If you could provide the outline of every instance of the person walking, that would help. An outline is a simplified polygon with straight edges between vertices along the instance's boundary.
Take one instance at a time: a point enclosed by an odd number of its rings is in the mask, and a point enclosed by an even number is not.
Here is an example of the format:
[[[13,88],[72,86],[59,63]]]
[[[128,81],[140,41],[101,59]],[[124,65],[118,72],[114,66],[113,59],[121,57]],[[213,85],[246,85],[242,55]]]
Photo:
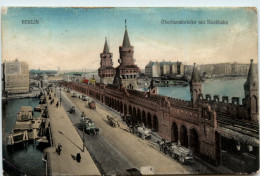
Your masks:
[[[77,162],[80,162],[81,161],[81,157],[80,153],[77,153],[76,158]]]

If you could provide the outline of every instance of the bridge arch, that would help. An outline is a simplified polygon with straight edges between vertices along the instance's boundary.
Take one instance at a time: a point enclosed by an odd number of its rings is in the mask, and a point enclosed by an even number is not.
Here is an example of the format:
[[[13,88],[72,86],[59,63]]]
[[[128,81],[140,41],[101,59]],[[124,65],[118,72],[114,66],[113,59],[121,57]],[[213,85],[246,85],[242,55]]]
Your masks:
[[[188,138],[187,127],[186,129],[185,125],[182,125],[180,129],[180,141],[181,145],[187,148],[188,148]]]
[[[157,133],[158,129],[158,119],[156,115],[154,115],[153,118],[153,127],[154,131],[156,131]]]
[[[116,101],[113,97],[113,109],[116,110]]]
[[[114,108],[114,101],[112,97],[111,99],[111,108],[115,109]]]
[[[136,121],[137,117],[136,109],[137,108],[133,107],[133,114],[132,114],[135,121]]]
[[[120,111],[120,104],[118,99],[116,102],[116,109],[119,113]]]
[[[150,128],[152,127],[152,118],[150,112],[148,112],[147,117],[147,127]]]
[[[130,104],[129,107],[129,115],[132,115],[132,108]]]
[[[147,124],[146,121],[147,123],[146,118],[146,114],[144,110],[142,112],[142,122],[146,127],[147,125]]]
[[[258,113],[258,101],[256,96],[254,96],[256,95],[252,96],[252,104],[251,102],[252,106],[251,108],[253,113]]]
[[[190,131],[190,140],[189,138],[190,144],[190,149],[195,153],[199,153],[200,151],[199,135],[196,128],[191,128]]]
[[[142,120],[141,115],[140,109],[137,109],[137,119],[138,123],[141,123],[142,122],[141,118]]]
[[[123,103],[124,102],[120,101],[120,113],[123,113]]]
[[[174,122],[172,123],[171,132],[171,141],[174,142],[178,142],[178,127],[176,123]]]
[[[124,104],[124,114],[127,115],[127,106],[128,105]]]

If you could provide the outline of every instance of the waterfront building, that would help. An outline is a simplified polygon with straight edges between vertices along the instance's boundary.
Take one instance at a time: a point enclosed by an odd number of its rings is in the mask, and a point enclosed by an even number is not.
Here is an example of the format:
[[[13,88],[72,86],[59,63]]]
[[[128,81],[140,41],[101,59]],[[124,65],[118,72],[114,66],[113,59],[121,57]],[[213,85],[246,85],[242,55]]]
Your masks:
[[[121,85],[128,89],[135,89],[138,87],[137,82],[137,78],[140,72],[140,70],[138,66],[134,64],[135,61],[133,57],[134,51],[134,46],[131,46],[127,30],[127,27],[125,23],[125,30],[123,42],[122,46],[119,47],[120,58],[118,61],[120,65],[116,68],[116,73],[114,79],[113,84],[116,85],[120,86]]]
[[[170,62],[172,61],[166,62],[167,61],[157,62],[159,61],[154,62],[150,61],[146,66],[145,69],[145,73],[147,76],[155,78],[155,77],[159,77],[169,75],[184,75],[184,66],[182,62]]]
[[[100,68],[98,70],[98,74],[100,78],[100,83],[107,84],[112,84],[115,76],[116,72],[115,68],[113,67],[113,63],[112,59],[113,55],[114,54],[110,53],[108,44],[106,39],[105,41],[104,48],[102,53],[100,53],[101,62],[100,63]]]
[[[204,64],[199,66],[199,69],[201,73],[205,73],[209,76],[211,77],[218,76],[230,76],[247,75],[250,65],[248,64],[243,64],[235,62],[233,63],[228,63],[210,64]],[[256,67],[256,65],[253,66]]]
[[[4,62],[2,68],[3,68],[2,73],[2,77],[4,85],[3,89],[4,93],[10,94],[15,93],[24,93],[29,91],[29,67],[27,63],[22,61],[18,61],[17,59],[14,61],[8,62]]]

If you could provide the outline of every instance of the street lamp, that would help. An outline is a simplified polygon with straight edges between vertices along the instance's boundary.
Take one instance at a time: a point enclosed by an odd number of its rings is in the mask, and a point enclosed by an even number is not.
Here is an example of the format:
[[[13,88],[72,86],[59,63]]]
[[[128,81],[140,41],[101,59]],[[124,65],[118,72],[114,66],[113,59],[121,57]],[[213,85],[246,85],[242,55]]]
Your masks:
[[[84,128],[85,128],[83,124],[83,153],[84,151],[84,145],[85,141],[84,134],[85,133]]]
[[[61,99],[62,101],[61,94],[61,87],[60,90],[60,108],[61,106]]]
[[[84,151],[84,146],[85,140],[84,136],[85,130],[84,132],[85,125],[84,121],[85,123],[84,119],[85,121],[85,115],[83,111],[81,116],[82,120],[81,123],[82,121],[83,130],[83,141],[82,139],[83,143],[83,153]]]

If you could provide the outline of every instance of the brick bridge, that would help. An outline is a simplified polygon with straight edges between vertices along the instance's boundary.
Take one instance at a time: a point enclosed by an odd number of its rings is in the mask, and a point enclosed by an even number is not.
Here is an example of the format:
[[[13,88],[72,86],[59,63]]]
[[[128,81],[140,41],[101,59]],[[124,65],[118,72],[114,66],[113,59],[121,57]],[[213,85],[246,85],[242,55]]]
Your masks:
[[[113,85],[106,85],[102,84],[90,85],[74,82],[63,82],[62,85],[71,89],[87,95],[123,114],[130,115],[138,121],[144,123],[144,125],[158,132],[161,137],[169,141],[178,142],[182,145],[193,150],[193,152],[206,159],[216,164],[220,164],[221,160],[221,136],[240,142],[241,141],[249,145],[258,151],[259,141],[258,108],[254,103],[258,103],[258,82],[252,83],[250,75],[253,70],[249,69],[249,75],[245,84],[245,94],[248,94],[247,98],[243,99],[243,104],[239,106],[239,98],[235,97],[232,98],[232,103],[229,103],[228,97],[222,97],[222,101],[219,100],[219,96],[214,96],[213,101],[210,95],[206,95],[204,100],[201,90],[201,83],[198,72],[194,65],[192,77],[190,84],[191,94],[191,102],[159,95],[157,93],[157,88],[153,87],[147,92],[143,92],[135,90],[130,90],[123,87],[117,87]],[[251,84],[257,86],[257,92],[254,92],[252,86],[248,88]]]

